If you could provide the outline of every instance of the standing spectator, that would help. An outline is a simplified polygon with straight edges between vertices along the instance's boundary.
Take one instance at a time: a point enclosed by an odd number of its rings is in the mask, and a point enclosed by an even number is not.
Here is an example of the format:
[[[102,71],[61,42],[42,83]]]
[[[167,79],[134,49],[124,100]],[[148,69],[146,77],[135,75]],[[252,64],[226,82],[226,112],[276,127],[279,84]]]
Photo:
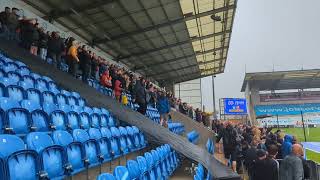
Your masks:
[[[119,69],[116,74],[114,83],[113,88],[116,99],[120,102],[121,102],[121,95],[123,90],[122,85],[122,70]]]
[[[57,32],[52,32],[51,35],[51,37],[49,37],[48,44],[48,57],[52,59],[56,65],[56,68],[61,69],[61,58],[62,54],[65,50],[65,46],[63,40],[62,40]]]
[[[275,145],[270,145],[268,152],[268,156],[265,159],[261,160],[260,159],[256,160],[256,161],[253,167],[254,171],[253,173],[252,180],[278,180],[279,172],[279,164],[277,160],[275,158],[277,154],[278,150],[277,146]]]
[[[18,14],[19,10],[18,9],[14,7],[13,9],[12,7],[12,12],[10,14],[7,18],[7,26],[9,31],[9,35],[8,39],[11,40],[17,40],[17,33],[16,33],[19,23],[19,18]]]
[[[198,107],[195,112],[196,116],[196,120],[197,122],[201,122],[202,120],[202,114],[200,110],[199,109]]]
[[[47,33],[44,30],[44,28],[40,28],[38,32],[39,32],[39,43],[38,43],[40,51],[39,56],[40,54],[41,59],[46,60],[47,55],[48,41],[49,37]]]
[[[109,70],[106,70],[102,75],[100,78],[100,84],[108,88],[112,88],[112,77],[110,75]]]
[[[6,37],[4,38],[9,38],[9,32],[8,23],[8,19],[11,14],[11,9],[9,7],[5,7],[5,11],[1,12],[0,15],[0,26],[1,24],[0,32],[1,34],[0,35]]]
[[[84,45],[82,48],[82,50],[80,54],[79,55],[80,64],[80,68],[82,72],[82,80],[83,82],[87,82],[88,79],[90,74],[91,66],[91,58],[90,53],[87,48],[88,47]]]
[[[223,144],[223,148],[225,157],[225,165],[227,166],[230,159],[232,162],[232,168],[236,173],[236,149],[237,145],[236,140],[236,132],[231,123],[228,123],[226,127],[219,133],[217,138],[216,141],[218,143],[222,137]]]
[[[37,19],[31,19],[27,25],[26,26],[24,37],[26,40],[27,49],[29,49],[31,54],[36,55],[37,55],[38,48],[39,34],[37,27],[36,20]]]
[[[138,110],[137,111],[144,115],[145,115],[147,107],[146,96],[145,81],[143,77],[140,77],[140,80],[136,82],[134,89],[133,98],[134,102],[138,104],[139,106]]]
[[[284,140],[284,141],[281,148],[282,152],[282,156],[284,159],[287,155],[291,154],[292,147],[292,143],[293,137],[290,135],[285,135]]]
[[[192,120],[193,118],[193,109],[191,105],[189,105],[188,110],[188,115]]]
[[[183,102],[185,103],[180,104],[179,109],[180,113],[187,115],[188,115],[188,110],[187,103]]]
[[[96,76],[96,75],[98,68],[98,64],[95,53],[92,52],[91,57],[91,78],[95,80],[97,79]]]
[[[159,91],[159,95],[157,101],[157,108],[159,112],[160,116],[160,124],[165,127],[167,128],[168,126],[168,115],[170,111],[170,105],[168,99],[165,94],[165,92],[161,91]]]
[[[250,179],[253,177],[253,171],[255,163],[255,161],[256,161],[258,157],[257,156],[257,151],[258,151],[257,149],[258,141],[254,140],[252,143],[251,147],[246,151],[244,164],[245,164],[246,167],[248,172],[248,177],[249,175]]]
[[[77,52],[78,47],[78,43],[75,39],[73,42],[72,40],[72,44],[71,46],[68,50],[67,55],[67,60],[69,67],[69,73],[74,77],[76,77],[77,65],[80,61],[78,57],[78,50]]]
[[[304,176],[303,164],[301,158],[303,154],[303,150],[301,145],[297,144],[293,144],[295,145],[292,145],[292,150],[291,154],[287,155],[282,161],[280,165],[279,178],[281,180],[303,180]]]

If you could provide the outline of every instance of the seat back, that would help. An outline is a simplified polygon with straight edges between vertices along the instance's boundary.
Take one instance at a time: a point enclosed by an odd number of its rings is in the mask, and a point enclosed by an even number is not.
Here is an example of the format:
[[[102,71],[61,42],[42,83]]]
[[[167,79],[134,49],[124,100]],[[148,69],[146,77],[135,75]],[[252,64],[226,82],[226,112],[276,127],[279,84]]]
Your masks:
[[[25,90],[30,89],[28,88],[33,88],[35,87],[31,84],[27,82],[23,81],[19,81],[18,84],[20,86]]]
[[[126,166],[128,170],[130,179],[139,179],[140,174],[140,170],[139,166],[137,162],[133,160],[128,160]]]
[[[111,155],[110,140],[106,138],[102,138],[102,136],[99,130],[99,129],[94,128],[90,128],[88,131],[90,138],[96,140],[99,146],[100,154],[103,155],[104,159],[104,161],[108,161],[111,160]]]
[[[9,80],[14,82],[17,83],[21,80],[21,78],[20,74],[16,73],[18,72],[11,71],[7,73],[7,78],[8,76]]]
[[[89,129],[90,127],[90,117],[88,113],[84,112],[82,113],[80,113],[80,127],[83,129]]]
[[[93,113],[102,114],[101,109],[94,107],[92,108],[93,112]]]
[[[71,95],[70,92],[62,89],[61,91],[61,95],[62,94],[66,96],[70,96]]]
[[[43,111],[44,111],[49,115],[54,111],[58,110],[58,108],[55,104],[46,102],[45,101],[42,105],[42,107]]]
[[[108,125],[109,127],[113,127],[117,125],[116,124],[115,120],[111,114],[107,117],[109,117],[108,120]]]
[[[113,175],[114,173],[115,178],[118,180],[128,180],[129,178],[129,173],[126,167],[122,166],[117,166],[114,170]]]
[[[44,91],[42,94],[43,103],[44,102],[46,102],[54,104],[55,102],[55,94],[52,92],[48,91]]]
[[[57,110],[53,112],[50,115],[50,124],[53,129],[58,130],[66,130],[66,116],[64,112],[59,110]]]
[[[19,101],[23,100],[25,96],[24,93],[24,89],[20,86],[14,85],[10,85],[8,86],[7,87],[7,94],[9,98]]]
[[[104,173],[100,174],[97,178],[97,180],[116,180],[116,178],[111,174],[107,173]]]
[[[150,171],[154,165],[154,162],[152,154],[150,152],[146,152],[144,155],[144,156],[146,160],[147,165],[147,169]]]
[[[8,157],[11,154],[15,152],[20,151],[25,149],[25,146],[23,140],[19,138],[20,137],[14,135],[0,134],[0,158],[4,158]]]
[[[108,116],[104,114],[100,114],[100,126],[103,127],[108,127]]]
[[[74,111],[78,113],[84,112],[83,111],[83,107],[74,105],[72,106],[71,107],[72,111]]]
[[[35,73],[30,73],[29,75],[35,79],[35,80],[39,78],[41,78],[41,76],[39,74]]]
[[[137,156],[136,160],[137,158],[137,163],[138,163],[141,174],[145,174],[146,173],[148,168],[147,169],[147,164],[146,159],[142,156]]]
[[[27,82],[25,83],[31,84],[34,88],[35,83],[35,79],[31,76],[29,75],[25,75],[22,77],[22,81]]]
[[[66,104],[58,104],[58,109],[66,113],[73,111],[72,110],[71,106],[70,106]]]
[[[26,92],[26,98],[30,100],[32,100],[39,103],[39,105],[42,101],[41,96],[41,92],[38,90],[33,88],[31,89],[27,89]]]
[[[11,98],[4,97],[0,97],[0,108],[4,110],[5,111],[12,108],[16,108],[20,107],[20,105],[18,101],[10,99]]]
[[[78,105],[82,107],[85,106],[85,100],[82,98],[78,98]]]
[[[67,98],[69,106],[70,105],[77,105],[78,104],[77,99],[76,97],[72,96],[68,96]]]
[[[38,110],[42,109],[39,103],[35,101],[29,100],[22,100],[20,103],[21,107],[28,110],[30,112],[35,111],[33,110]]]
[[[61,94],[57,94],[56,96],[56,100],[57,104],[67,104],[67,97],[63,94],[59,93]]]
[[[92,109],[90,107],[86,106],[84,108],[84,112],[88,113],[89,115],[93,113]]]
[[[36,131],[44,132],[48,132],[49,130],[49,118],[47,114],[48,113],[46,113],[42,110],[36,110],[31,112],[32,127],[35,127],[36,129]]]
[[[100,115],[96,113],[94,113],[90,115],[90,117],[91,123],[90,121],[91,127],[96,128],[100,128]]]
[[[74,112],[69,112],[65,115],[67,116],[66,120],[67,118],[67,126],[68,128],[73,130],[74,129],[79,129],[80,127],[80,123],[79,125],[80,120],[78,119],[80,119],[78,113]]]
[[[7,127],[6,129],[10,132],[14,133],[15,134],[25,134],[29,132],[29,129],[31,124],[30,115],[28,111],[28,110],[21,108],[11,108],[13,109],[9,109],[6,114],[5,126]]]
[[[28,75],[30,74],[30,69],[29,71],[28,67],[24,66],[20,67],[15,71],[21,76]]]
[[[112,137],[111,132],[108,128],[102,127],[100,130],[102,137],[110,139]]]

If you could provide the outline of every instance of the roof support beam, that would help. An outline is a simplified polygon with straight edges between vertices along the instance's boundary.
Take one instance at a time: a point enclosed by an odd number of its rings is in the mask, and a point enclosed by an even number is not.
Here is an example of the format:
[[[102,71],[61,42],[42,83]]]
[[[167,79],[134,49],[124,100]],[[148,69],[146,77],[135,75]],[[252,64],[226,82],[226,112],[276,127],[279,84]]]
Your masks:
[[[156,67],[160,65],[166,65],[170,63],[176,62],[182,60],[184,60],[188,58],[197,56],[198,55],[210,53],[226,48],[228,48],[227,46],[225,47],[208,50],[203,52],[197,52],[194,54],[193,54],[186,56],[176,58],[168,60],[163,62],[159,62],[151,64],[147,64],[144,66],[139,66],[135,68],[136,71],[139,70],[143,69],[147,67],[148,68],[152,68]],[[208,61],[204,63],[209,63],[213,61]]]
[[[223,60],[223,58],[218,59],[211,60],[204,62],[200,62],[197,64],[196,64],[185,66],[175,69],[168,71],[166,71],[159,73],[148,75],[148,77],[152,77],[159,76],[169,73],[173,71],[175,71],[175,72],[189,68],[196,67],[200,65],[203,65],[209,63]]]
[[[150,31],[156,29],[179,23],[186,21],[193,20],[197,18],[198,18],[214,14],[222,12],[230,9],[234,9],[235,7],[235,5],[231,5],[227,6],[204,12],[195,15],[191,14],[188,14],[184,15],[184,17],[173,20],[160,24],[159,24],[134,31],[122,34],[112,37],[111,36],[111,40],[104,38],[96,40],[95,43],[99,44],[100,43],[104,43],[108,41],[113,41],[130,36],[133,36],[141,33]]]
[[[76,7],[78,8],[73,7],[67,10],[52,10],[50,14],[43,17],[42,18],[46,20],[53,19],[53,20],[56,19],[63,17],[68,16],[72,14],[81,13],[88,10],[98,8],[105,5],[118,1],[116,0],[97,0],[93,2],[90,1],[90,4],[84,5],[86,6],[82,6]]]

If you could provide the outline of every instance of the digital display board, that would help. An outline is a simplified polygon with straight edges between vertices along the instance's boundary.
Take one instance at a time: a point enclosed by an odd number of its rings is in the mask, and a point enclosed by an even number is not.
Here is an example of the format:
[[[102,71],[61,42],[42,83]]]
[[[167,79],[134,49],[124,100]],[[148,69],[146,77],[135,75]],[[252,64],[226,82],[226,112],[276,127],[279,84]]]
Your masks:
[[[224,114],[229,115],[243,115],[247,114],[247,108],[246,99],[236,98],[225,98],[224,101]]]

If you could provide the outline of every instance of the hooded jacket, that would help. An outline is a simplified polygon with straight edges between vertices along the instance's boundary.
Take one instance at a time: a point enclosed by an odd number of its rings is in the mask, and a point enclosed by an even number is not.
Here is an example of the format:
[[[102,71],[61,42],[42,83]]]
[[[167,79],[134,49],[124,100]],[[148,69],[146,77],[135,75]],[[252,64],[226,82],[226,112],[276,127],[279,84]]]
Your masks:
[[[161,96],[159,96],[157,102],[158,100],[157,107],[157,108],[160,114],[162,114],[169,113],[170,111],[170,105],[167,97],[163,95]]]
[[[284,143],[283,141],[281,149],[282,153],[282,157],[284,158],[291,153],[292,149],[292,143],[293,137],[290,135],[285,135],[284,139]]]

